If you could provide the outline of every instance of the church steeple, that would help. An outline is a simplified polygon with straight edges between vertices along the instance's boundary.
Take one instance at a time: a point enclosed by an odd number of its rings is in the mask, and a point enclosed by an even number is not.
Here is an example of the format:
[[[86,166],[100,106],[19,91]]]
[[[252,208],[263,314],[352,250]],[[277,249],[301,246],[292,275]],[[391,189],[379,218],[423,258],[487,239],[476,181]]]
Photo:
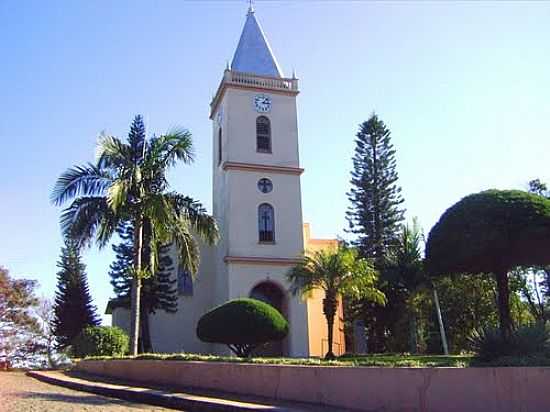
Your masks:
[[[231,65],[231,70],[259,75],[259,76],[280,77],[284,76],[275,58],[265,35],[255,16],[253,8],[251,4],[248,11],[245,24],[236,50]]]

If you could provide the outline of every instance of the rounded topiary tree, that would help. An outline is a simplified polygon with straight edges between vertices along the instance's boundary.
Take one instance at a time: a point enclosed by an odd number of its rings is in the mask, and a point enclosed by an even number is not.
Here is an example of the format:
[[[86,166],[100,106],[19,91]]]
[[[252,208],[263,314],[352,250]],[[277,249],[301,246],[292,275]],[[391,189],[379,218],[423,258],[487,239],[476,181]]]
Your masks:
[[[448,209],[429,233],[426,249],[426,262],[428,271],[432,275],[471,273],[493,273],[497,281],[499,314],[501,332],[505,338],[511,334],[512,326],[509,305],[508,272],[518,266],[550,265],[550,200],[540,196],[521,191],[511,190],[489,190],[467,196]]]
[[[253,350],[262,345],[269,342],[281,340],[288,334],[288,321],[272,306],[259,300],[244,298],[229,301],[213,309],[202,316],[197,324],[197,335],[203,342],[219,343],[226,344],[238,357],[249,357]]]

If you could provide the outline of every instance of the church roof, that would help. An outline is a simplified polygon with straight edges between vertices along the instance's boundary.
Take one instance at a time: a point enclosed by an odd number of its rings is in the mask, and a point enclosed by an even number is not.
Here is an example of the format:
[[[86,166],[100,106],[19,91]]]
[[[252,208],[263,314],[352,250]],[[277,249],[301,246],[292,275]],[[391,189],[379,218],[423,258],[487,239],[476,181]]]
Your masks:
[[[274,56],[270,46],[264,33],[254,14],[254,10],[250,8],[247,14],[246,21],[236,50],[231,65],[231,70],[255,74],[262,76],[279,77],[283,77],[283,74]]]

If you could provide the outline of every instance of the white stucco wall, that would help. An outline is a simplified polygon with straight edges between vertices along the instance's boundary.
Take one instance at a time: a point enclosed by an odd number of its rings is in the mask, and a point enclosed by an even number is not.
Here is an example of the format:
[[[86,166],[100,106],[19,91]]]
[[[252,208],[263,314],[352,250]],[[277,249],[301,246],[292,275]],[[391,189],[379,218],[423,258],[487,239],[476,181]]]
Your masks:
[[[115,307],[112,312],[111,322],[112,326],[116,326],[122,328],[129,336],[130,332],[130,312],[128,309],[120,307]]]
[[[262,92],[251,90],[228,88],[225,93],[222,103],[223,107],[223,128],[225,135],[225,145],[224,157],[225,161],[296,167],[299,165],[296,97],[267,91]],[[256,118],[261,115],[268,117],[271,123],[272,147],[272,153],[257,153],[256,148]],[[271,110],[267,113],[259,113],[254,109],[253,98],[258,94],[266,94],[273,100]]]
[[[214,214],[220,223],[223,239],[218,255],[220,283],[228,294],[224,298],[222,289],[218,289],[220,302],[239,297],[248,297],[252,289],[260,282],[268,280],[278,284],[287,297],[287,312],[290,328],[287,351],[292,356],[309,356],[307,306],[300,298],[288,296],[285,278],[289,265],[225,263],[219,261],[225,257],[295,258],[302,255],[304,251],[300,175],[261,171],[231,169],[223,170],[224,161],[257,165],[299,167],[296,97],[267,91],[261,93],[272,97],[272,107],[268,113],[257,113],[252,100],[260,91],[237,89],[229,87],[217,109],[223,112],[221,126],[216,112],[213,123],[214,159]],[[268,203],[274,207],[275,217],[275,243],[260,243],[258,229],[258,205]],[[270,118],[271,128],[272,153],[257,153],[256,148],[256,120],[261,114]],[[257,183],[262,178],[269,178],[273,184],[273,189],[269,194],[258,191]],[[222,127],[222,162],[218,165],[218,127]]]
[[[198,274],[193,282],[193,296],[179,296],[177,313],[168,313],[161,309],[150,315],[149,321],[152,344],[155,352],[182,352],[211,353],[214,349],[212,345],[201,342],[196,335],[196,326],[198,321],[203,314],[218,304],[219,300],[215,294],[216,282],[215,259],[216,249],[200,243],[201,261]],[[130,318],[128,309],[115,308],[112,315],[112,325],[122,327],[128,334],[130,330]],[[177,264],[175,264],[173,276],[177,277]],[[171,253],[176,263],[174,248]]]
[[[301,255],[303,251],[303,240],[300,183],[299,176],[292,175],[234,170],[227,170],[227,178],[229,190],[228,208],[230,212],[230,217],[227,222],[228,256],[294,257]],[[271,244],[263,244],[259,242],[258,222],[258,206],[263,203],[268,203],[273,206],[275,217],[275,242]],[[264,194],[258,190],[257,185],[258,180],[265,177],[269,178],[273,184],[272,192]]]
[[[193,296],[179,296],[178,303],[178,309],[176,313],[170,313],[160,310],[150,316],[150,324],[151,334],[154,350],[160,352],[191,352],[206,353],[210,351],[210,345],[201,342],[196,335],[196,325],[201,316],[206,312],[218,304],[214,291],[216,285],[215,256],[215,248],[209,247],[200,241],[200,254],[201,258],[199,270],[193,282]],[[176,260],[175,248],[171,251],[175,262]]]

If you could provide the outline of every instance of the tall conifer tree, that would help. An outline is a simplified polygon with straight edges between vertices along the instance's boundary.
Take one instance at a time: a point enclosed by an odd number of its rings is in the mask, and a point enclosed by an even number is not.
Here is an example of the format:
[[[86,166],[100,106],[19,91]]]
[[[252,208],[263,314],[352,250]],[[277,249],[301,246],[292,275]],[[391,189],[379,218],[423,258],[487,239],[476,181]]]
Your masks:
[[[383,307],[367,302],[346,302],[347,317],[363,319],[369,333],[369,350],[381,351],[385,349],[385,340],[403,307],[400,303],[403,299],[396,288],[384,280],[384,263],[389,250],[398,244],[398,237],[401,223],[404,219],[403,199],[401,195],[401,189],[397,183],[398,179],[394,146],[391,142],[391,131],[374,113],[369,119],[361,124],[355,140],[356,144],[351,175],[351,189],[347,194],[351,204],[346,214],[350,232],[357,236],[352,242],[358,249],[361,257],[371,259],[381,274],[380,287],[386,295],[388,303]]]
[[[54,315],[53,326],[54,334],[57,339],[57,344],[59,348],[65,348],[70,345],[73,339],[87,326],[95,326],[100,324],[96,309],[92,303],[92,299],[90,294],[85,270],[85,266],[82,262],[79,250],[75,242],[71,240],[66,240],[65,245],[62,249],[61,256],[57,265],[60,270],[57,274],[57,288],[54,306]]]
[[[357,246],[362,257],[374,259],[377,265],[381,264],[389,247],[395,244],[400,228],[400,224],[404,218],[403,199],[401,195],[401,188],[397,185],[398,175],[396,169],[395,149],[391,141],[391,132],[377,115],[373,114],[368,120],[362,123],[356,136],[356,146],[353,158],[353,166],[351,182],[352,188],[347,194],[351,204],[346,214],[349,225],[349,231],[357,236],[353,243]]]

